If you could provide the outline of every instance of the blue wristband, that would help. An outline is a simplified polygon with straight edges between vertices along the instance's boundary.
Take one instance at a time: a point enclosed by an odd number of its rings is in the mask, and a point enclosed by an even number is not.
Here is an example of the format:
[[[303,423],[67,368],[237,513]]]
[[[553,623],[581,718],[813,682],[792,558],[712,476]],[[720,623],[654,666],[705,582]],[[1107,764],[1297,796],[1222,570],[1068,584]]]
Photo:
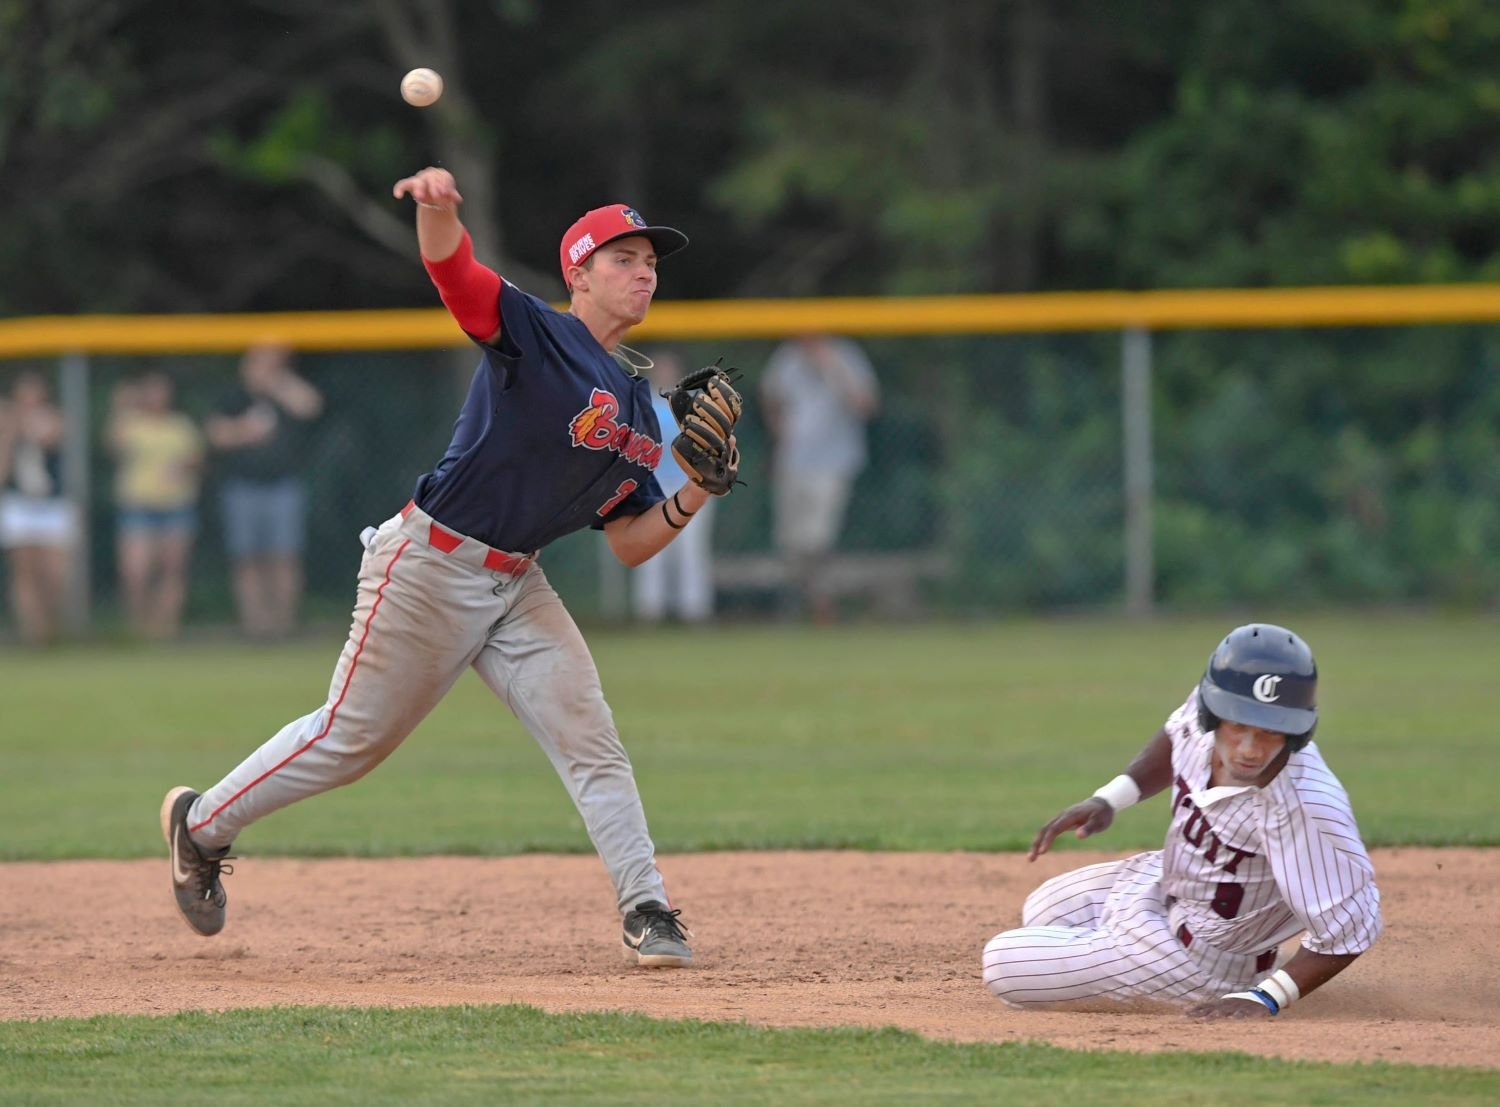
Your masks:
[[[1272,996],[1262,988],[1257,987],[1251,989],[1249,994],[1260,1000],[1267,1008],[1273,1017],[1279,1014],[1280,1006]]]

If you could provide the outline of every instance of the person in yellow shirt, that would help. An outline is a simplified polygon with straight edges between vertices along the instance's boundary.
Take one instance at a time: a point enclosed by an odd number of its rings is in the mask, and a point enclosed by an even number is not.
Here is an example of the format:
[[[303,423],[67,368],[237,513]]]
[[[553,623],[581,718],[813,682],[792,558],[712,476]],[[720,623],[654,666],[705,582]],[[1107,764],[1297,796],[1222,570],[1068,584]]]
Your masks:
[[[116,389],[109,427],[109,444],[116,459],[117,555],[121,589],[131,629],[146,638],[167,639],[178,634],[185,600],[187,571],[197,526],[197,508],[204,452],[203,438],[194,420],[175,408],[175,389],[165,372],[153,371]]]

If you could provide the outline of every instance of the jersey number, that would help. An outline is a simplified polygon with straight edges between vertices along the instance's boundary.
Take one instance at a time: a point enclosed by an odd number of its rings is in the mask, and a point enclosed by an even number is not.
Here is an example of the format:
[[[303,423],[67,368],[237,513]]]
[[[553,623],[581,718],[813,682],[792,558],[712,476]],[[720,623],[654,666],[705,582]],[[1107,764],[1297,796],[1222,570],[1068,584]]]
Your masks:
[[[1221,917],[1227,919],[1234,919],[1239,912],[1245,893],[1245,889],[1243,885],[1235,883],[1220,883],[1211,904],[1212,909]]]
[[[638,482],[633,479],[627,479],[620,484],[615,492],[597,511],[598,516],[603,517],[607,515],[624,499],[638,487]]]

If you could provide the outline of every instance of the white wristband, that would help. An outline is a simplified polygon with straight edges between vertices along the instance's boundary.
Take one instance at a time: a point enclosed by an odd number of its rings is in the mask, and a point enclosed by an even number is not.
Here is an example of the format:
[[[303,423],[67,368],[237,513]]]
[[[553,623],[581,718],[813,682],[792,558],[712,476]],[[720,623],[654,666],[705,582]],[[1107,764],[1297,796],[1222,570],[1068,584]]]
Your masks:
[[[1129,774],[1121,774],[1093,793],[1094,797],[1103,799],[1117,812],[1133,805],[1141,799],[1140,788]]]
[[[1283,968],[1259,983],[1256,987],[1270,994],[1281,1009],[1285,1009],[1300,998],[1300,990],[1297,984]]]

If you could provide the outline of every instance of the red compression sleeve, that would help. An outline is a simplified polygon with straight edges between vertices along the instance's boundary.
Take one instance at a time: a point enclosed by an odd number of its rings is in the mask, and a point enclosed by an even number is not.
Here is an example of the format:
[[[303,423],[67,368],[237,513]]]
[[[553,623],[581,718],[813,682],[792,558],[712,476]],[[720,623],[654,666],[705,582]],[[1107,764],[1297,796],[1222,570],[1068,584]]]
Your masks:
[[[423,263],[447,308],[464,331],[482,341],[488,339],[500,329],[499,296],[502,284],[501,279],[495,272],[475,259],[470,234],[466,229],[458,247],[448,258],[436,262],[423,258]]]

